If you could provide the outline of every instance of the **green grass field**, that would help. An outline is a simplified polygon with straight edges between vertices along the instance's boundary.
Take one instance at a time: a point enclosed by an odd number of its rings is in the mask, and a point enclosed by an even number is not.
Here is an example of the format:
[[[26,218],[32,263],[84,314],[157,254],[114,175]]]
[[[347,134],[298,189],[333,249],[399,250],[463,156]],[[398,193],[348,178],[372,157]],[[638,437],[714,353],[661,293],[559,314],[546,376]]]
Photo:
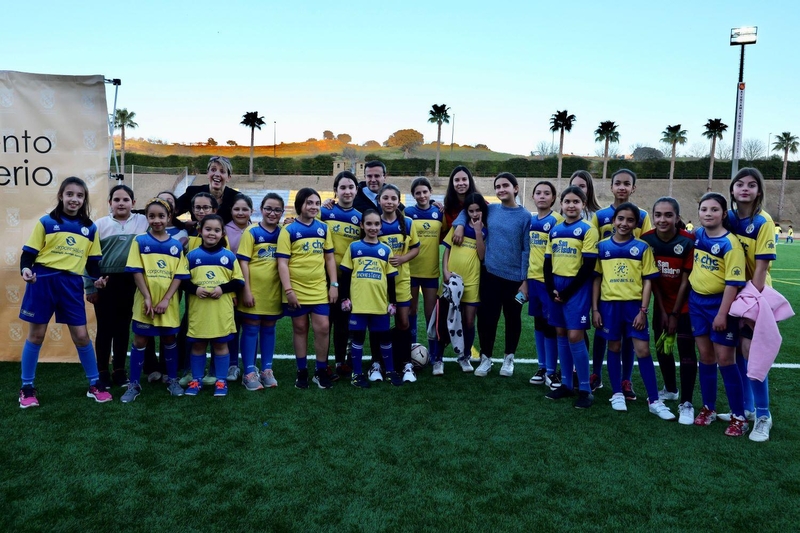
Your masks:
[[[797,459],[800,402],[795,385],[800,369],[776,368],[770,374],[774,423],[771,442],[760,444],[723,436],[724,422],[704,429],[663,422],[648,413],[643,398],[633,403],[626,414],[610,410],[608,387],[597,391],[595,406],[584,412],[544,399],[545,389],[527,384],[536,366],[519,364],[513,378],[499,378],[497,366],[485,380],[462,374],[454,363],[446,363],[446,376],[434,379],[428,372],[415,384],[397,388],[384,384],[362,391],[341,382],[331,390],[293,389],[294,364],[280,359],[275,365],[279,388],[252,393],[234,385],[228,398],[215,399],[208,390],[196,398],[170,398],[161,385],[144,385],[143,395],[133,404],[123,405],[115,388],[115,402],[101,406],[84,397],[85,382],[79,365],[51,364],[39,366],[37,381],[42,407],[24,410],[18,409],[19,363],[0,363],[0,416],[6,421],[2,439],[3,467],[0,496],[7,531],[147,530],[212,530],[465,531],[607,531],[678,531],[795,530],[792,510],[800,497],[800,463]],[[779,246],[773,284],[793,302],[800,302],[800,246]],[[780,325],[785,341],[777,363],[800,364],[800,323],[796,318]],[[532,325],[523,332],[518,358],[533,358]],[[291,353],[289,322],[282,320],[277,352]],[[720,379],[720,411],[727,407]],[[645,390],[634,372],[634,388]]]

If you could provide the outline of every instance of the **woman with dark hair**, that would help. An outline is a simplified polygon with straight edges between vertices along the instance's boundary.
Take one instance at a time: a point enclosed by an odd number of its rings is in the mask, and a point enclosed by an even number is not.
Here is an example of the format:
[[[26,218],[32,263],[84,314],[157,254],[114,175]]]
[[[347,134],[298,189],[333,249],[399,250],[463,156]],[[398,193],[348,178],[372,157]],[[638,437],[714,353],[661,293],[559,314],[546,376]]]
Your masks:
[[[453,169],[450,176],[444,199],[444,220],[441,229],[441,233],[442,239],[447,234],[454,221],[464,209],[464,202],[467,195],[478,192],[476,188],[473,176],[469,169],[463,165],[459,165]]]

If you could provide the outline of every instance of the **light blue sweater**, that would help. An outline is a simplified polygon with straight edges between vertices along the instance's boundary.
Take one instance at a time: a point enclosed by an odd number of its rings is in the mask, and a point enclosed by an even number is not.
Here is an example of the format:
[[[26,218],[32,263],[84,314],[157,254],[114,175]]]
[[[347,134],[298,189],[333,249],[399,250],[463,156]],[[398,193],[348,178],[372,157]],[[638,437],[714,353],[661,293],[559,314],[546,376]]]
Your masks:
[[[488,235],[486,243],[485,266],[489,273],[507,280],[523,282],[527,277],[529,258],[529,234],[531,218],[531,213],[521,206],[513,207],[506,207],[500,204],[489,204],[487,221]],[[466,211],[462,211],[454,221],[453,226],[464,226],[467,221]]]

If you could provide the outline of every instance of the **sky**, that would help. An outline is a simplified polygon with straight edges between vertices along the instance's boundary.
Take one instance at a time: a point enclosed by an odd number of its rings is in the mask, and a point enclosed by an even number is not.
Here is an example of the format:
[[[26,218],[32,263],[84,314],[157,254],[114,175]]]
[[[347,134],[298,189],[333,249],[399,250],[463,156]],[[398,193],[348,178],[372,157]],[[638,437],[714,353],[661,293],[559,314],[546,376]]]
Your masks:
[[[275,132],[278,144],[322,137],[323,130],[351,134],[354,143],[386,140],[395,130],[412,128],[424,133],[425,142],[436,141],[436,125],[426,122],[432,103],[449,105],[452,124],[443,126],[443,143],[486,144],[491,150],[527,155],[542,141],[550,141],[549,120],[555,111],[566,109],[578,119],[565,140],[564,152],[592,156],[599,147],[593,133],[603,119],[618,123],[620,153],[628,153],[633,144],[657,146],[666,125],[680,124],[689,133],[684,153],[695,143],[708,143],[701,134],[706,120],[719,117],[730,127],[723,141],[732,141],[740,49],[729,45],[731,27],[758,25],[758,44],[747,46],[744,74],[746,87],[743,138],[766,139],[784,130],[800,135],[800,75],[796,26],[800,16],[800,3],[790,0],[765,2],[730,0],[652,2],[621,0],[614,2],[463,1],[347,2],[181,1],[95,2],[64,3],[44,0],[37,2],[7,2],[3,9],[0,69],[52,74],[99,75],[122,80],[116,107],[134,111],[139,127],[126,135],[182,143],[231,140],[249,145],[249,129],[239,124],[245,111],[257,111],[268,124],[256,133],[256,145],[272,145]],[[113,92],[110,88],[108,106],[113,107]]]

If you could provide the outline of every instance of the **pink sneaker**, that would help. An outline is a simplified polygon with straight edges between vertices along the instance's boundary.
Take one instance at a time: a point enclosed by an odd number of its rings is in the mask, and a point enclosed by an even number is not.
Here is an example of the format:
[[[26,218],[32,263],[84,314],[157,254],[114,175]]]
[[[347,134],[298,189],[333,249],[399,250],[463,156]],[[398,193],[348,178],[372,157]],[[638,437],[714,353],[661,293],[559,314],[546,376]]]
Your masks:
[[[21,387],[19,394],[19,400],[20,408],[25,409],[31,407],[38,407],[39,403],[37,397],[37,390],[30,385]]]
[[[88,390],[86,394],[87,397],[92,398],[99,403],[104,403],[109,402],[113,399],[111,394],[109,392],[100,390],[99,388],[94,385],[91,385]]]

